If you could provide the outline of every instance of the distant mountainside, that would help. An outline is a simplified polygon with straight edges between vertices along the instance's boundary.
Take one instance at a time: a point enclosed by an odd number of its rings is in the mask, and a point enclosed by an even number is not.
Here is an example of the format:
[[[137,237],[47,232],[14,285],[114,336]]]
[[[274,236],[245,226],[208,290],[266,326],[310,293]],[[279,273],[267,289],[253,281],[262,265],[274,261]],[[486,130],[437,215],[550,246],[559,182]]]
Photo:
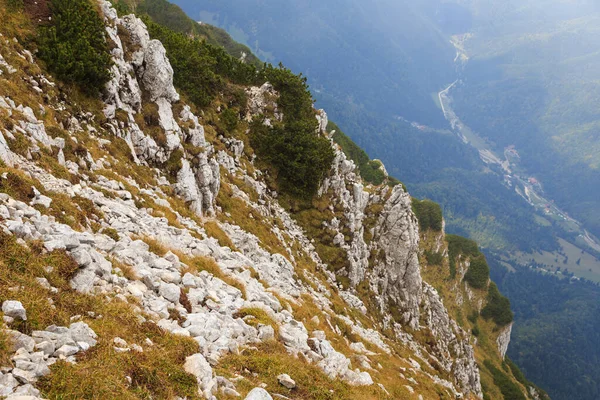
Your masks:
[[[434,112],[435,105],[430,96],[454,78],[453,62],[454,49],[426,12],[428,2],[390,1],[328,1],[282,2],[274,0],[257,1],[209,1],[175,0],[192,18],[215,24],[226,29],[266,61],[283,63],[294,70],[304,72],[322,106],[329,109],[333,101],[349,102],[379,115],[400,115],[410,120],[417,120],[440,126],[444,124],[443,116]],[[419,39],[415,40],[414,33],[419,31]]]
[[[192,18],[214,23],[232,33],[238,40],[242,40],[266,60],[277,62],[282,61],[296,71],[304,71],[312,88],[318,105],[327,109],[331,117],[345,132],[371,155],[384,161],[391,174],[401,177],[416,196],[430,198],[442,204],[448,219],[448,227],[450,231],[473,237],[486,247],[507,251],[542,249],[552,251],[558,249],[554,230],[536,220],[529,205],[503,185],[501,172],[491,175],[475,150],[466,146],[450,130],[439,105],[438,92],[456,79],[461,68],[455,61],[456,51],[450,41],[450,36],[473,28],[473,14],[467,5],[435,1],[418,2],[373,0],[367,2],[323,3],[289,2],[285,7],[269,2],[185,1],[176,1]],[[426,157],[420,154],[434,154],[436,162]],[[408,151],[411,157],[398,157]]]
[[[520,156],[521,165],[541,181],[545,192],[593,233],[600,234],[600,135],[600,68],[600,10],[596,2],[581,0],[565,2],[553,1],[550,7],[547,1],[528,0],[521,2],[465,2],[476,15],[471,37],[464,42],[464,49],[470,59],[461,75],[463,83],[453,92],[454,104],[463,121],[491,142],[501,153],[506,146],[514,145]]]

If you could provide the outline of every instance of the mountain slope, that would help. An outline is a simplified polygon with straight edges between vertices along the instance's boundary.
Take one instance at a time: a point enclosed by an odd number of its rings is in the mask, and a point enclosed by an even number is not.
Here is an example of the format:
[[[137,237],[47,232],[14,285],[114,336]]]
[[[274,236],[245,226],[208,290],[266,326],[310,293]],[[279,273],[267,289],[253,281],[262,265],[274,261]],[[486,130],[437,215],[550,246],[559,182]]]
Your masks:
[[[99,1],[99,10],[86,0],[51,4],[52,20],[40,26],[18,5],[1,1],[0,14],[3,39],[0,85],[0,215],[2,328],[0,332],[0,393],[11,398],[27,395],[49,398],[268,398],[280,396],[304,399],[497,397],[512,392],[528,397],[529,384],[504,367],[503,358],[510,331],[510,307],[489,281],[488,267],[474,243],[450,237],[448,253],[437,206],[414,203],[401,185],[386,176],[378,186],[362,181],[355,166],[329,137],[326,112],[314,110],[305,81],[286,69],[269,67],[259,71],[213,46],[131,14],[119,15],[109,2]],[[109,81],[87,80],[100,66],[88,62],[92,48],[111,57]],[[48,52],[43,37],[55,28],[64,52]],[[56,80],[47,68],[58,74],[55,60],[68,61],[59,68],[78,68],[78,76]],[[78,6],[85,18],[63,20],[62,7]],[[269,153],[282,137],[305,145],[276,147],[282,153]],[[459,319],[462,309],[481,316],[470,322]],[[105,43],[92,40],[100,25]],[[96,95],[90,82],[101,85],[101,95]],[[468,331],[478,324],[477,339]],[[90,36],[70,36],[83,29]],[[438,244],[428,248],[428,234]],[[427,273],[447,277],[440,281]]]

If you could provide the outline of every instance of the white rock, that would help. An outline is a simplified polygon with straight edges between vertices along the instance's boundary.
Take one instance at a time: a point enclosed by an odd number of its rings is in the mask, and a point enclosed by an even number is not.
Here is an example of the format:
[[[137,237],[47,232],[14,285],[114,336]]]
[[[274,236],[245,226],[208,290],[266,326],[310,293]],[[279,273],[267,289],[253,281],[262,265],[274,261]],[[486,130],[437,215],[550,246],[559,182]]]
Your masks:
[[[80,350],[79,346],[73,345],[65,344],[55,351],[53,355],[56,357],[67,357],[78,353]]]
[[[271,396],[265,389],[257,387],[251,390],[246,397],[245,400],[274,400]]]
[[[32,352],[35,345],[35,340],[28,336],[18,331],[8,330],[6,332],[10,338],[12,346],[12,350],[16,352],[20,349],[23,349],[29,352]]]
[[[283,386],[289,389],[293,389],[297,386],[295,382],[289,375],[285,374],[280,374],[277,378],[279,383]]]
[[[159,289],[159,294],[167,300],[173,303],[178,303],[180,298],[181,290],[176,284],[170,283],[161,282]]]
[[[0,375],[0,397],[9,395],[14,392],[12,391],[20,384],[17,380],[12,374],[8,373],[6,374]]]
[[[4,315],[15,319],[19,319],[25,321],[27,320],[26,311],[21,302],[12,300],[5,300],[2,305],[2,311]]]
[[[187,357],[184,366],[185,371],[196,377],[199,388],[199,393],[204,395],[205,397],[209,398],[214,388],[216,389],[216,381],[213,377],[213,373],[212,368],[208,362],[202,354],[195,354]]]

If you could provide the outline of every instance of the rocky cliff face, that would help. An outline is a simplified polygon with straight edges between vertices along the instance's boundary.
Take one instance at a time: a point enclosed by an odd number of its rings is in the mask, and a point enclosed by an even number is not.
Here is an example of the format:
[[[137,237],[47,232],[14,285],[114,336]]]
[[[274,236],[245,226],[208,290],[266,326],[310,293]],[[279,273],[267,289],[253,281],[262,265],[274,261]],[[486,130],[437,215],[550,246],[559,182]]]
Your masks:
[[[376,300],[378,310],[383,316],[384,325],[392,326],[401,340],[417,343],[403,328],[412,330],[429,329],[435,338],[436,344],[433,352],[423,350],[434,358],[447,371],[452,373],[454,384],[462,391],[481,396],[481,385],[473,348],[469,342],[469,335],[451,320],[436,290],[422,280],[418,255],[420,251],[418,222],[411,208],[411,198],[400,184],[392,188],[385,186],[377,188],[373,194],[366,191],[361,180],[357,175],[354,163],[348,160],[342,151],[336,147],[336,157],[331,175],[323,184],[320,194],[333,192],[332,202],[341,206],[344,210],[342,219],[329,222],[328,226],[336,230],[336,242],[347,251],[348,262],[346,270],[350,285],[346,298],[351,298],[360,282],[367,282],[370,291]],[[378,210],[374,221],[367,222],[366,208]],[[345,240],[343,232],[345,226],[350,233],[350,240]],[[368,245],[365,239],[365,229],[369,230],[370,239]],[[360,300],[355,300],[354,305],[366,309]],[[398,313],[397,321],[392,317]]]
[[[77,113],[68,100],[62,102],[55,84],[39,68],[31,75],[19,76],[20,90],[27,92],[26,106],[0,89],[0,112],[6,122],[0,132],[0,157],[4,163],[0,201],[0,228],[21,247],[47,254],[59,251],[75,263],[68,276],[69,288],[52,286],[52,267],[34,273],[42,297],[35,304],[15,291],[2,291],[5,331],[14,338],[0,377],[0,396],[42,396],[52,390],[48,383],[56,364],[71,363],[76,371],[79,357],[98,342],[111,352],[149,353],[152,340],[131,343],[102,330],[98,314],[81,312],[69,327],[49,326],[34,330],[22,328],[27,314],[35,316],[72,292],[127,305],[141,322],[155,325],[162,333],[191,339],[195,350],[180,361],[186,373],[193,377],[196,395],[202,398],[229,398],[247,394],[246,400],[304,393],[316,379],[302,380],[300,371],[288,370],[265,389],[252,387],[272,378],[250,357],[245,368],[229,370],[234,361],[251,353],[259,360],[264,346],[282,346],[284,353],[278,355],[339,383],[332,398],[343,398],[347,386],[369,398],[434,398],[438,396],[482,398],[482,389],[471,336],[452,319],[436,289],[424,281],[421,273],[419,224],[411,208],[411,198],[401,185],[365,186],[354,165],[332,141],[336,159],[317,196],[326,200],[329,217],[322,219],[322,227],[334,232],[332,243],[345,252],[343,267],[334,269],[321,258],[315,238],[309,235],[295,216],[282,207],[240,139],[206,134],[202,115],[183,102],[173,84],[173,71],[161,42],[151,39],[143,22],[133,15],[119,17],[108,1],[100,2],[112,48],[112,78],[102,96],[101,113]],[[269,109],[275,120],[282,120],[273,86],[246,88],[249,100],[245,114],[247,121]],[[7,60],[34,59],[18,42],[1,50]],[[323,110],[316,113],[320,135],[326,135],[327,115]],[[511,328],[497,338],[503,357]],[[20,64],[6,72],[14,75]]]

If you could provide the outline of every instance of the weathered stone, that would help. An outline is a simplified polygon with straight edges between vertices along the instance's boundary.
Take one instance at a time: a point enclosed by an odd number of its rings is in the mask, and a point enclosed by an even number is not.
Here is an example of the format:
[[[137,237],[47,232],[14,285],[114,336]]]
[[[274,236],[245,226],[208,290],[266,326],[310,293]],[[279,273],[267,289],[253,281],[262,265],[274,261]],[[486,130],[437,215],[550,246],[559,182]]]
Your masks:
[[[246,400],[274,400],[271,396],[267,391],[262,388],[253,388],[248,394],[245,399]]]
[[[8,316],[14,319],[17,319],[25,321],[27,320],[26,311],[21,302],[12,300],[5,300],[2,305],[2,311],[6,317]]]
[[[285,374],[280,374],[277,378],[278,382],[283,386],[289,389],[293,389],[297,386],[295,382],[289,375]]]

